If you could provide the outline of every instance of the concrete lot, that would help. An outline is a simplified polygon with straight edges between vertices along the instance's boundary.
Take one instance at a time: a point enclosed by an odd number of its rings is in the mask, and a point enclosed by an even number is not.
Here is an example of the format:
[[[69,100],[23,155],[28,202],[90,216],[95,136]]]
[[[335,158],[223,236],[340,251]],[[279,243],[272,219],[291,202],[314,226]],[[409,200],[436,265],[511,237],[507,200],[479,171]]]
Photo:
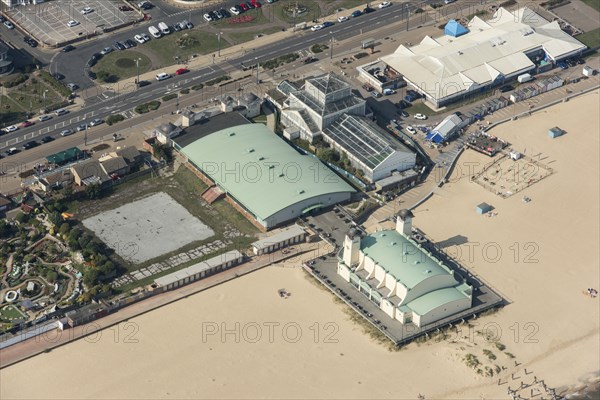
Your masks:
[[[140,263],[149,260],[178,249],[192,242],[206,239],[214,235],[213,230],[191,214],[186,209],[165,193],[158,193],[145,198],[83,220],[83,225],[94,232],[97,236],[123,258],[131,262]]]
[[[17,7],[7,12],[20,27],[41,42],[52,46],[71,41],[86,35],[101,34],[103,30],[116,27],[137,19],[138,15],[137,11],[120,11],[118,7],[126,4],[121,1],[115,0],[74,0],[72,1],[58,1],[22,7]],[[91,7],[94,11],[84,16],[81,12],[84,7]],[[74,27],[67,27],[67,21],[74,20],[81,23]]]
[[[569,23],[586,32],[599,28],[600,13],[593,8],[579,0],[573,0],[565,5],[553,9],[552,11]]]

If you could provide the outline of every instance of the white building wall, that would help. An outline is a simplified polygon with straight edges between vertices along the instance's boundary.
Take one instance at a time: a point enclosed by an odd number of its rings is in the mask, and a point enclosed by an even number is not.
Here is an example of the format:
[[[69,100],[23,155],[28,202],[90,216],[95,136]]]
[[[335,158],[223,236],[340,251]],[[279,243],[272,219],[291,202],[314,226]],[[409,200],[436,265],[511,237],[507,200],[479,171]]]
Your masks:
[[[345,265],[341,263],[338,263],[338,267],[337,272],[342,278],[348,282],[350,281],[350,269]]]
[[[420,327],[434,322],[465,310],[471,307],[471,299],[464,297],[466,298],[453,301],[445,304],[432,310],[426,314],[421,316],[413,312],[413,321],[416,325]]]
[[[409,152],[395,151],[373,170],[373,176],[372,181],[376,181],[390,176],[394,170],[400,172],[413,168],[416,163],[416,153]]]

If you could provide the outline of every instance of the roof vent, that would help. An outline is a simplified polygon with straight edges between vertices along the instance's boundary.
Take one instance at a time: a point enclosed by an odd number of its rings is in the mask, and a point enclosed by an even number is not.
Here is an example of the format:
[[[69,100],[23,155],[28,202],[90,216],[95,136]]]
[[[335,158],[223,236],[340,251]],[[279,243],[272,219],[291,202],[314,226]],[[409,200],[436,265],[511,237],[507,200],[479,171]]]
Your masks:
[[[299,194],[303,194],[306,192],[302,189],[301,189],[296,192]]]
[[[415,265],[420,264],[420,260],[415,260],[414,263]]]
[[[285,177],[285,174],[284,173],[280,173],[279,176],[280,177]]]
[[[425,269],[424,274],[428,274],[432,272],[431,270],[426,270]]]
[[[261,156],[257,158],[259,159],[257,160],[261,161],[265,159],[265,157]]]
[[[253,148],[249,148],[251,149],[248,149],[248,153],[251,153],[255,151]]]
[[[390,245],[392,246],[396,245],[396,242],[391,242]]]
[[[408,251],[404,251],[403,254],[403,255],[407,255],[410,253]]]
[[[229,133],[230,138],[231,136],[235,136],[235,132],[230,132],[232,133]]]
[[[270,169],[274,169],[275,167],[275,165],[269,165],[268,169],[269,168]]]
[[[458,55],[462,55],[464,53],[462,51],[458,51]]]

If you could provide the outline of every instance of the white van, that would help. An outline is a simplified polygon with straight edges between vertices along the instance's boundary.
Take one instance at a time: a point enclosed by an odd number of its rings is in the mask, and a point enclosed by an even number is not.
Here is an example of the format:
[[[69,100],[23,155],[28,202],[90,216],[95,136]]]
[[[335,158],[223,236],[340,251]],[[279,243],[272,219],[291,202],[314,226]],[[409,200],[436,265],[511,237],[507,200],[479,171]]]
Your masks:
[[[171,75],[167,73],[160,73],[156,75],[156,79],[157,81],[161,81],[167,79],[171,77]]]
[[[55,113],[57,116],[61,116],[66,114],[69,112],[66,110],[61,108],[61,109],[56,110]]]
[[[158,27],[163,35],[167,35],[171,33],[169,27],[164,22],[160,22],[158,25]]]
[[[159,38],[161,37],[161,33],[160,32],[156,27],[152,26],[151,25],[148,29],[149,33],[155,38]]]

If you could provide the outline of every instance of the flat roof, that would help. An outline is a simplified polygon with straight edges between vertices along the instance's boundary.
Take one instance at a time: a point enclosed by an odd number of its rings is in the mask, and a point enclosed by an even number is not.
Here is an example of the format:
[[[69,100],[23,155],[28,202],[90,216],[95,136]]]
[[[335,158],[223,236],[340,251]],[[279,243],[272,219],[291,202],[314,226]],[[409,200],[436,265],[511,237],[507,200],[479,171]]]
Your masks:
[[[178,146],[182,148],[198,140],[215,132],[234,126],[252,123],[238,112],[231,112],[229,113],[223,113],[197,122],[193,125],[184,129],[184,133],[175,138],[172,139]]]
[[[557,21],[549,22],[526,6],[512,12],[500,7],[490,20],[485,21],[476,16],[469,23],[470,32],[458,37],[442,36],[435,39],[427,36],[417,45],[410,47],[401,45],[394,53],[380,58],[386,63],[404,75],[405,79],[436,99],[441,99],[491,83],[499,77],[523,72],[534,67],[534,63],[525,54],[535,50],[543,50],[553,59],[561,58],[583,50],[586,46],[562,30]]]
[[[252,246],[257,249],[261,249],[269,246],[276,243],[279,243],[306,233],[304,229],[295,223],[294,225],[285,228],[274,234],[261,239],[252,243]]]
[[[262,124],[246,124],[231,126],[204,136],[183,147],[181,151],[187,156],[189,160],[237,202],[259,219],[265,221],[271,216],[284,209],[298,203],[304,202],[315,197],[330,194],[355,192],[353,188],[315,157],[301,154]]]
[[[384,230],[365,236],[361,241],[360,247],[363,253],[374,260],[376,264],[380,266],[405,286],[410,289],[415,287],[424,280],[437,275],[451,274],[450,270],[416,244],[410,241],[395,230]]]
[[[186,278],[202,272],[219,266],[233,260],[239,259],[244,256],[237,250],[233,250],[219,255],[199,263],[164,276],[154,280],[155,284],[163,287]]]

